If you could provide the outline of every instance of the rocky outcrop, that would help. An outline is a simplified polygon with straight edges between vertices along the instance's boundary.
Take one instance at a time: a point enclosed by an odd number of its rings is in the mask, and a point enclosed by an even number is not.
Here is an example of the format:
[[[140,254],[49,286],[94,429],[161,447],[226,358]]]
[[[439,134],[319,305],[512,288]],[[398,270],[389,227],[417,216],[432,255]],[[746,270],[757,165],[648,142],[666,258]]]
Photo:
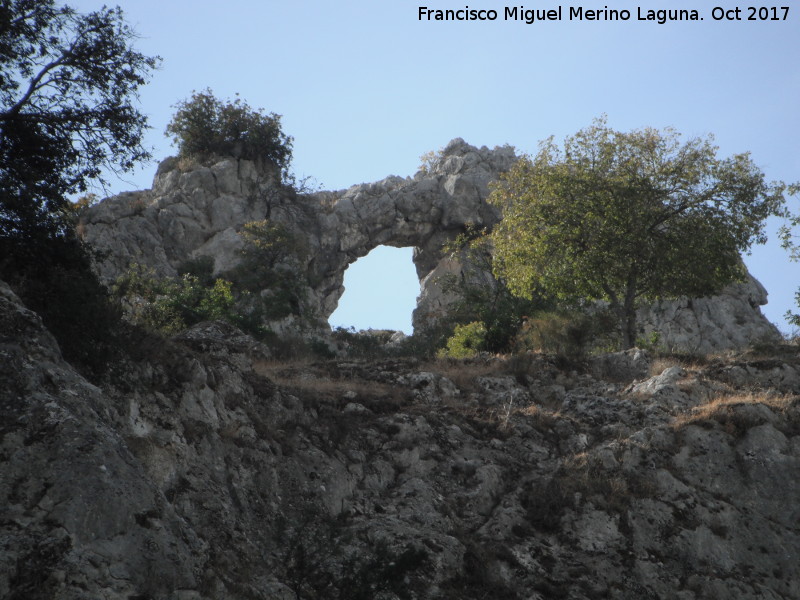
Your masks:
[[[80,226],[86,240],[101,252],[97,270],[110,283],[135,261],[152,267],[161,275],[172,275],[187,258],[213,256],[217,272],[222,272],[237,264],[241,241],[237,233],[245,223],[267,218],[283,224],[303,241],[308,251],[301,276],[308,284],[308,311],[324,322],[335,309],[342,293],[345,268],[378,246],[414,247],[414,261],[422,289],[414,318],[415,328],[422,327],[444,314],[451,300],[439,283],[443,274],[460,272],[461,265],[443,256],[441,246],[471,225],[490,228],[501,218],[496,209],[486,203],[490,185],[517,160],[512,147],[477,148],[455,138],[414,178],[389,177],[376,183],[356,185],[346,190],[300,195],[287,194],[274,186],[272,175],[246,160],[223,159],[209,166],[182,167],[176,159],[166,159],[159,168],[151,190],[127,193],[108,199],[87,211]],[[767,302],[764,290],[756,281],[728,288],[721,296],[705,300],[662,303],[642,313],[643,332],[658,331],[666,346],[702,351],[737,347],[766,337],[777,338],[778,332],[761,314],[758,306]]]
[[[159,168],[151,190],[123,194],[107,199],[87,212],[81,226],[85,240],[104,254],[97,268],[105,281],[111,282],[134,262],[144,263],[164,275],[174,275],[176,267],[188,258],[205,255],[214,257],[218,273],[235,265],[241,243],[237,233],[245,223],[266,218],[282,223],[304,240],[309,252],[305,274],[310,283],[310,309],[326,319],[334,311],[342,293],[345,268],[380,245],[415,248],[414,262],[424,287],[434,286],[434,279],[425,279],[441,260],[441,244],[464,230],[466,225],[491,226],[500,218],[496,211],[485,202],[489,183],[513,164],[515,157],[512,148],[478,149],[456,139],[449,144],[430,172],[418,174],[413,178],[389,177],[377,183],[357,185],[346,190],[294,196],[275,188],[271,177],[246,160],[224,159],[207,167],[196,165],[183,172],[175,159],[167,159]]]
[[[209,545],[190,528],[165,498],[144,462],[134,452],[135,420],[123,428],[114,407],[102,390],[88,383],[63,361],[54,339],[43,327],[38,316],[25,309],[5,284],[0,282],[0,412],[0,596],[9,600],[56,598],[124,598],[148,596],[158,587],[168,587],[175,598],[190,598],[202,579],[201,558]]]
[[[746,282],[729,285],[719,295],[707,298],[660,301],[640,309],[637,315],[638,322],[645,338],[654,332],[658,333],[658,344],[667,349],[693,352],[701,354],[712,353],[723,349],[744,348],[753,344],[773,342],[780,337],[776,327],[761,315],[759,307],[767,303],[767,290],[753,277],[749,274]]]
[[[225,325],[203,324],[169,341],[145,338],[130,342],[127,359],[98,387],[87,382],[63,361],[53,338],[4,284],[0,286],[0,597],[7,599],[149,598],[156,600],[351,598],[610,598],[614,599],[793,598],[800,596],[800,362],[797,355],[696,364],[649,364],[645,353],[635,351],[596,362],[590,375],[558,361],[532,355],[463,363],[422,364],[415,360],[335,361],[310,365],[272,363],[265,348]]]

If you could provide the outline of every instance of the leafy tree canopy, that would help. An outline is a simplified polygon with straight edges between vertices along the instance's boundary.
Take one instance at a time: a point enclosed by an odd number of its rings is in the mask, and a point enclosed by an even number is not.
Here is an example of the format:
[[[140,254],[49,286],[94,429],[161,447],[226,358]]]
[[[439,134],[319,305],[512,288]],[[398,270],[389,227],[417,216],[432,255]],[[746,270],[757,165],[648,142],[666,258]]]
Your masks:
[[[618,319],[625,349],[632,346],[636,338],[635,312],[638,301],[681,296],[703,297],[744,276],[740,253],[766,240],[764,225],[766,217],[783,213],[785,185],[768,183],[747,153],[720,160],[711,137],[682,140],[674,130],[644,129],[621,133],[608,127],[605,118],[599,118],[591,126],[566,139],[561,149],[551,138],[543,142],[536,157],[523,157],[495,186],[489,200],[503,211],[504,217],[492,234],[496,252],[495,269],[514,293],[527,298],[541,289],[563,300],[600,300],[608,302]]]
[[[790,260],[796,261],[800,261],[800,242],[798,242],[798,236],[795,232],[800,225],[800,213],[794,212],[787,212],[784,224],[779,231],[779,235],[782,242],[782,247],[790,253]],[[785,317],[789,323],[796,327],[800,327],[800,314],[794,313],[787,311]],[[787,187],[789,195],[797,195],[800,191],[800,182],[797,182]],[[795,304],[800,307],[800,289],[795,294]]]
[[[68,6],[57,6],[54,0],[2,0],[0,6],[0,230],[4,234],[32,235],[32,229],[44,227],[51,234],[61,227],[59,210],[67,203],[66,195],[86,190],[88,181],[101,178],[103,168],[126,171],[150,156],[142,143],[147,120],[136,107],[137,91],[148,79],[159,59],[138,53],[131,45],[137,36],[125,22],[120,8],[104,8],[88,14],[80,14]]]
[[[230,156],[257,161],[266,161],[278,167],[283,175],[287,176],[292,154],[292,138],[284,134],[281,128],[280,115],[251,108],[247,103],[237,97],[234,101],[223,101],[215,97],[210,88],[200,92],[194,92],[190,99],[179,102],[176,106],[177,110],[166,129],[166,134],[170,135],[178,146],[180,155],[204,158],[212,156]]]
[[[447,319],[455,324],[465,325],[474,322],[481,322],[485,329],[480,349],[492,352],[508,352],[512,350],[518,333],[526,317],[544,308],[549,307],[547,299],[538,294],[531,294],[526,298],[513,295],[502,277],[493,277],[493,254],[491,240],[487,231],[468,225],[465,231],[443,246],[443,252],[462,266],[459,274],[446,274],[439,279],[444,292],[453,295],[454,301],[448,306]]]

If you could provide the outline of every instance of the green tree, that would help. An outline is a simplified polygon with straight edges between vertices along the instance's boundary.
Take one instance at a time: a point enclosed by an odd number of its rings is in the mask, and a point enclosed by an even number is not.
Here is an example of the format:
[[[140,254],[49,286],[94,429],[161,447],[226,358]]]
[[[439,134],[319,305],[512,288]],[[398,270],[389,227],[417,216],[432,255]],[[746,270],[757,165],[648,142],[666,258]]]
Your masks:
[[[702,297],[745,275],[740,253],[765,240],[764,219],[783,212],[783,185],[766,183],[764,176],[746,153],[720,160],[711,137],[682,141],[674,130],[641,129],[628,132],[614,131],[603,118],[565,140],[562,150],[551,138],[543,142],[536,157],[523,157],[494,187],[489,200],[503,211],[503,220],[494,228],[495,272],[504,277],[513,293],[526,297],[541,289],[563,300],[607,301],[617,318],[624,348],[631,348],[636,339],[636,309],[639,301],[682,296]]]
[[[191,98],[177,103],[177,110],[166,129],[166,134],[172,137],[178,147],[180,155],[203,159],[214,156],[230,156],[257,161],[264,161],[277,167],[286,179],[292,155],[292,138],[283,133],[279,115],[252,108],[245,102],[237,97],[234,101],[223,101],[215,97],[210,88],[200,92],[193,92]]]
[[[91,371],[100,370],[109,355],[110,330],[119,318],[90,268],[91,258],[74,232],[75,216],[67,196],[86,191],[91,181],[102,182],[104,172],[126,172],[150,155],[142,144],[147,119],[136,107],[138,89],[147,81],[159,58],[142,55],[132,47],[137,35],[126,25],[120,8],[105,8],[83,15],[52,0],[1,0],[0,5],[0,277],[8,282],[32,310],[37,311],[59,342],[66,358]]]
[[[242,301],[249,292],[249,312],[258,319],[275,320],[291,315],[308,316],[305,299],[308,285],[306,273],[308,250],[302,242],[281,223],[267,219],[261,221],[246,223],[240,234],[244,242],[241,252],[242,260],[229,274],[239,293]]]
[[[483,322],[472,322],[470,323],[456,326],[452,336],[448,339],[444,348],[440,349],[437,353],[437,357],[442,358],[454,358],[459,359],[475,357],[481,351],[486,350],[486,344],[487,330]]]
[[[512,295],[503,277],[498,278],[493,275],[492,243],[487,231],[468,226],[465,232],[443,246],[444,253],[462,266],[459,274],[442,275],[440,282],[444,291],[456,298],[448,307],[448,319],[451,323],[466,324],[478,321],[485,327],[481,350],[498,353],[511,351],[525,317],[550,305],[540,294],[532,294],[530,299]]]
[[[800,225],[800,213],[791,213],[787,212],[785,223],[780,229],[779,233],[782,243],[782,247],[790,253],[790,260],[795,261],[800,261],[800,245],[794,232]],[[800,314],[793,313],[788,310],[785,315],[786,320],[796,327],[800,327]],[[789,195],[797,195],[800,191],[800,182],[785,186]],[[800,308],[800,289],[795,294],[795,303]]]
[[[105,8],[83,15],[68,6],[57,6],[54,0],[4,0],[0,5],[0,191],[0,229],[3,238],[15,237],[25,239],[37,235],[52,236],[62,232],[60,209],[65,206],[69,194],[86,191],[88,181],[101,179],[103,169],[127,171],[151,156],[142,144],[147,119],[136,107],[137,91],[157,64],[158,58],[144,56],[131,47],[136,34],[126,25],[120,8]]]

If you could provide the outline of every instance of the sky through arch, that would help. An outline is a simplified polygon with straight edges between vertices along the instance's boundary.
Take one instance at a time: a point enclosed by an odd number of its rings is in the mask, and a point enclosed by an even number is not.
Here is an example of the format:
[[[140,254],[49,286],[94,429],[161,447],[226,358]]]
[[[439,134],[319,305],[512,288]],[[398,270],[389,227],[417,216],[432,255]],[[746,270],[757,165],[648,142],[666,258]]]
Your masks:
[[[353,327],[357,330],[368,329],[386,329],[402,331],[407,334],[412,334],[411,316],[420,290],[415,268],[412,261],[413,249],[378,246],[367,255],[352,263],[345,272],[344,279],[345,292],[340,299],[338,307],[330,316],[329,322],[332,327]]]

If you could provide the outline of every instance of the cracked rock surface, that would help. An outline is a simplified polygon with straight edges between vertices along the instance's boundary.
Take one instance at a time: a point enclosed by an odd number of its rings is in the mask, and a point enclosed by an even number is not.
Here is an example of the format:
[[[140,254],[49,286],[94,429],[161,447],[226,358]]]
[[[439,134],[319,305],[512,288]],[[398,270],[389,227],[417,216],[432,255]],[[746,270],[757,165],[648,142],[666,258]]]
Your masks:
[[[765,358],[743,354],[703,363],[652,360],[639,350],[584,366],[541,356],[424,363],[413,359],[341,360],[316,363],[274,363],[264,347],[225,325],[204,323],[168,341],[144,337],[131,347],[124,362],[103,381],[93,386],[63,361],[54,339],[4,284],[0,288],[0,599],[150,599],[155,600],[357,598],[409,599],[699,598],[800,598],[800,362],[796,349]]]

